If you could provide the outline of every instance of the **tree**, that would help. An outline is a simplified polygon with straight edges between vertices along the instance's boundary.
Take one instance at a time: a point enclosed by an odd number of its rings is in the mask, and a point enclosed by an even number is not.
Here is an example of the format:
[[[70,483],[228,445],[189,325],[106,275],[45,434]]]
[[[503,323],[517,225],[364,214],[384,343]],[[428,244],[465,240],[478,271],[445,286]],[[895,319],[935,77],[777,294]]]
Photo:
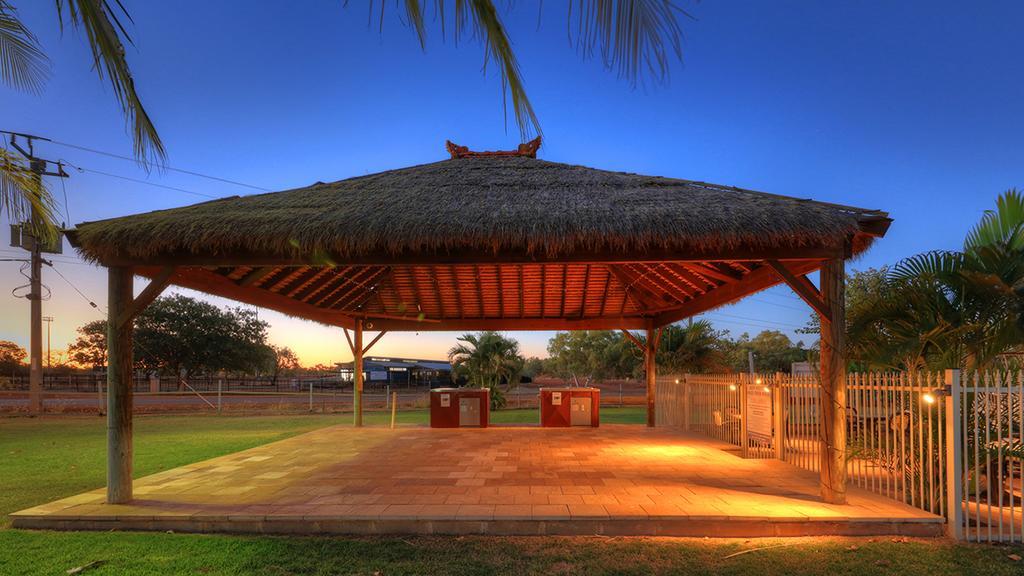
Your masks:
[[[638,371],[640,364],[634,345],[619,332],[604,330],[558,332],[548,343],[549,365],[552,372],[562,378],[572,380],[575,385],[588,385],[594,381],[600,381],[610,378],[623,378],[633,375]]]
[[[673,373],[707,373],[727,371],[729,367],[726,351],[726,333],[714,330],[712,324],[706,320],[690,321],[683,325],[674,324],[664,327],[656,357],[659,368]]]
[[[669,0],[582,0],[569,3],[566,15],[571,45],[586,59],[597,52],[604,66],[635,85],[645,73],[657,81],[667,81],[671,57],[681,59],[681,29],[677,19],[685,13]],[[135,88],[124,45],[133,43],[124,24],[133,20],[121,2],[101,0],[56,0],[58,23],[83,30],[93,56],[93,66],[101,80],[108,80],[131,130],[135,156],[147,167],[166,158],[164,146]],[[493,60],[499,68],[503,94],[510,96],[515,119],[523,137],[531,130],[540,134],[539,121],[528,98],[513,45],[493,0],[435,0],[435,21],[458,42],[468,35],[482,43],[485,65]],[[10,87],[35,94],[42,90],[48,71],[48,61],[35,35],[21,22],[10,0],[0,0],[0,77]],[[54,235],[52,195],[27,175],[25,167],[0,148],[0,211],[8,211],[14,221],[34,207],[43,232]],[[415,31],[422,50],[426,48],[426,24],[429,19],[420,0],[405,0],[403,22]],[[387,2],[381,1],[381,28]]]
[[[524,363],[523,375],[531,378],[535,378],[545,372],[545,364],[544,360],[535,356],[533,356],[526,359]]]
[[[166,157],[163,145],[157,132],[137,93],[127,60],[124,44],[133,44],[122,19],[132,21],[121,2],[110,3],[104,0],[56,0],[57,20],[62,29],[66,25],[84,32],[92,54],[93,67],[100,79],[108,81],[121,107],[132,135],[134,155],[147,166],[154,161],[161,161]],[[36,37],[21,21],[10,0],[0,0],[0,78],[13,89],[35,94],[42,91],[49,69],[49,62]],[[54,224],[54,202],[52,196],[43,184],[37,180],[15,156],[4,149],[0,149],[0,212],[6,212],[12,221],[22,221],[30,214],[37,216],[31,222],[35,233],[43,237],[51,237],[57,233]]]
[[[25,360],[27,353],[24,348],[11,341],[0,341],[0,374],[8,375],[16,371],[20,371],[25,365]]]
[[[280,376],[293,376],[299,371],[300,367],[298,358],[294,352],[288,347],[281,347],[270,345],[269,347],[273,355],[272,380],[275,385]]]
[[[82,367],[102,367],[106,365],[106,338],[107,322],[103,320],[95,320],[77,328],[78,336],[68,349],[68,355],[71,362]]]
[[[729,345],[729,365],[738,372],[747,372],[749,368],[749,353],[753,351],[754,359],[754,367],[756,372],[790,372],[793,362],[807,361],[807,350],[803,348],[803,342],[793,343],[789,337],[779,331],[771,330],[764,330],[752,339],[745,333],[741,335],[739,339]]]
[[[490,389],[491,407],[497,409],[504,406],[505,402],[502,386],[506,390],[518,382],[524,366],[524,359],[519,353],[519,345],[517,341],[507,338],[495,331],[484,331],[474,334],[464,334],[457,338],[458,344],[450,349],[449,358],[455,375],[465,377],[471,385]]]
[[[137,368],[176,376],[202,373],[229,372],[256,373],[267,368],[276,369],[277,358],[273,349],[266,344],[267,323],[259,320],[253,311],[240,308],[221,309],[206,302],[180,295],[157,298],[136,318],[134,336],[134,361]],[[104,366],[106,350],[106,321],[98,320],[78,328],[79,337],[69,348],[69,355],[76,364],[88,366]]]
[[[1012,188],[998,198],[996,210],[988,210],[966,237],[962,251],[933,251],[907,258],[885,273],[884,278],[873,286],[864,301],[849,309],[848,323],[856,355],[864,363],[908,370],[954,366],[984,368],[999,360],[1002,354],[1020,350],[1024,337],[1024,196]]]

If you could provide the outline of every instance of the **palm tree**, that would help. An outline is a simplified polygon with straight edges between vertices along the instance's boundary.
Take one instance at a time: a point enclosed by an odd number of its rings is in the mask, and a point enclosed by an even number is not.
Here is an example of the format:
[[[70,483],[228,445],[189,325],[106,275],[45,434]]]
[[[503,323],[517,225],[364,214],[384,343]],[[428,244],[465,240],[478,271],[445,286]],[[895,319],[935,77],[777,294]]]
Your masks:
[[[131,21],[131,17],[118,0],[116,10],[105,0],[56,0],[56,10],[60,27],[67,25],[84,31],[93,56],[93,67],[101,79],[109,82],[125,116],[133,137],[133,150],[136,157],[146,167],[165,158],[165,150],[155,127],[138,96],[125,55],[125,43],[133,44],[120,18]],[[21,21],[9,0],[0,0],[0,78],[11,88],[30,93],[41,93],[48,72],[48,61],[36,37]],[[0,150],[0,211],[7,213],[14,222],[31,217],[36,234],[54,235],[54,201],[46,187],[28,171],[26,166],[6,150]]]
[[[495,331],[484,331],[476,334],[465,334],[457,338],[458,344],[451,348],[448,355],[455,374],[467,378],[471,385],[490,389],[492,409],[504,406],[503,384],[506,389],[518,383],[525,361],[519,353],[519,345],[517,341],[507,338]]]
[[[996,210],[988,210],[966,237],[962,251],[934,251],[908,258],[895,266],[890,279],[895,283],[931,287],[932,292],[942,297],[955,314],[949,313],[943,318],[948,322],[941,332],[955,341],[955,360],[969,368],[985,368],[998,359],[1001,354],[1019,349],[1024,339],[1024,196],[1014,188],[998,197]]]
[[[657,356],[657,364],[672,373],[704,373],[726,371],[729,365],[721,345],[723,335],[715,330],[710,322],[704,319],[695,321],[691,320],[684,325],[673,325],[666,327],[662,335]]]
[[[677,18],[685,13],[670,0],[579,0],[568,3],[567,15],[570,43],[585,59],[597,52],[604,66],[635,85],[641,76],[647,73],[660,82],[667,79],[671,57],[681,58],[681,31]],[[166,156],[162,142],[137,93],[125,54],[125,44],[133,44],[122,22],[132,19],[120,0],[55,0],[59,23],[84,30],[98,76],[110,83],[132,133],[134,155],[145,168],[162,163]],[[433,0],[436,19],[443,36],[450,25],[455,43],[468,35],[483,44],[485,68],[492,60],[499,66],[504,106],[506,93],[511,99],[515,120],[522,136],[541,132],[538,118],[528,97],[512,43],[493,0]],[[0,0],[0,78],[12,88],[33,93],[41,91],[48,71],[47,60],[35,36],[22,24],[10,0]],[[38,219],[53,229],[53,199],[43,185],[25,175],[25,167],[5,152],[0,150],[0,209],[16,221],[35,209]],[[404,23],[413,30],[425,50],[427,16],[421,0],[404,0]],[[386,10],[386,0],[381,0],[379,11],[371,1],[371,13],[379,13],[381,28]]]

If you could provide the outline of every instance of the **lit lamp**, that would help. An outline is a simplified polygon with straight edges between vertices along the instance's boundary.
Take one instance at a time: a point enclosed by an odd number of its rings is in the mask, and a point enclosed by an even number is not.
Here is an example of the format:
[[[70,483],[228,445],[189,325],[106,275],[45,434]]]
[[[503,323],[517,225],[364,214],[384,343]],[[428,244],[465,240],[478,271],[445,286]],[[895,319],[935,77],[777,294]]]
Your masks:
[[[924,403],[929,404],[935,404],[939,398],[946,396],[950,394],[950,390],[947,388],[938,388],[933,390],[922,395],[922,399]]]
[[[735,391],[737,390],[737,386],[734,384],[730,384],[729,386],[729,390],[734,392]]]

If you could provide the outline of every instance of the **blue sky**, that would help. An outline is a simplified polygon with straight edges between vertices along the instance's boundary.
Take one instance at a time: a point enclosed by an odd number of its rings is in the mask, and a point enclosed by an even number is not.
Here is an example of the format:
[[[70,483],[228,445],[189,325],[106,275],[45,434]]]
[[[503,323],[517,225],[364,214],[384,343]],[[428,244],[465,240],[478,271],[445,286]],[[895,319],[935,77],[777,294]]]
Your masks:
[[[879,266],[927,249],[959,247],[963,236],[1003,189],[1023,186],[1024,62],[1020,57],[1024,5],[1011,2],[960,3],[946,2],[683,2],[694,19],[684,19],[684,62],[673,65],[667,86],[648,81],[635,89],[594,61],[582,61],[568,43],[563,3],[545,2],[540,17],[535,2],[519,1],[503,14],[545,136],[542,158],[603,168],[708,181],[889,211],[895,220],[888,236],[849,268]],[[474,41],[444,43],[437,24],[429,26],[425,53],[391,7],[381,33],[364,2],[309,1],[301,2],[184,1],[165,3],[124,0],[135,21],[129,57],[141,95],[167,146],[169,165],[277,190],[443,159],[445,139],[483,149],[515,147],[519,131],[503,116],[500,83],[495,69],[482,73],[482,50]],[[58,30],[52,2],[14,2],[51,57],[52,75],[41,97],[0,89],[0,127],[120,154],[130,155],[131,143],[111,90],[96,78],[80,33]],[[99,171],[213,196],[252,193],[250,189],[172,172],[148,173],[133,163],[54,144],[39,146],[40,154],[88,169],[52,186],[74,222],[195,203],[201,196],[100,175]],[[735,335],[773,327],[789,332],[804,323],[810,311],[785,288],[777,288],[707,316]],[[308,363],[346,360],[350,356],[339,331],[267,312],[275,343],[294,346]],[[51,270],[43,278],[54,294],[43,312],[54,316],[53,347],[64,348],[79,324],[101,316]],[[21,280],[17,263],[0,262],[0,338],[28,344],[28,303],[10,295]],[[375,354],[442,356],[453,343],[454,334],[385,336]],[[100,303],[105,299],[105,273],[79,262],[69,249],[54,265],[86,295]],[[549,333],[516,333],[526,353],[543,355]],[[4,245],[0,259],[19,256]]]

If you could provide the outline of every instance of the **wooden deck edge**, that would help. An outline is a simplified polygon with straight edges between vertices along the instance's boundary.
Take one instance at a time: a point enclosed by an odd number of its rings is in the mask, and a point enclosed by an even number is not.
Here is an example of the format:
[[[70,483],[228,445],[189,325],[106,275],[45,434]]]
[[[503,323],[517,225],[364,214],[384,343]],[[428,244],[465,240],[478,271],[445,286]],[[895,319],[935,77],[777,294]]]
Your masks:
[[[207,520],[182,518],[58,519],[36,516],[17,516],[12,518],[12,527],[20,529],[83,531],[166,531],[196,533],[268,534],[291,535],[386,535],[390,534],[578,536],[585,535],[630,536],[726,537],[863,536],[890,536],[940,537],[945,535],[945,524],[929,518],[885,521],[859,520],[827,521],[803,521],[667,519],[462,520],[397,519],[335,520],[293,519]]]

